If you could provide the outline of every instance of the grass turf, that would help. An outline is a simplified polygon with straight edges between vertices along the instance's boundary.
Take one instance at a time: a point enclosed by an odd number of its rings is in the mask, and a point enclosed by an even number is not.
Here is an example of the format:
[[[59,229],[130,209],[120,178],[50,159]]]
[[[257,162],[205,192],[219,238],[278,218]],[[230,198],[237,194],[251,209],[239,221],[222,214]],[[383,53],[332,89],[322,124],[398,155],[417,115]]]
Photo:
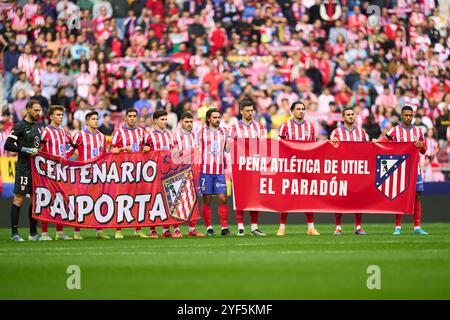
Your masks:
[[[288,225],[286,237],[276,237],[276,225],[264,225],[261,229],[270,234],[266,237],[255,237],[245,236],[169,239],[133,239],[131,230],[124,230],[125,240],[95,240],[95,231],[83,230],[84,241],[58,241],[13,243],[10,239],[10,229],[0,229],[0,299],[249,299],[450,299],[450,224],[427,224],[425,229],[430,232],[429,236],[412,235],[412,225],[404,223],[402,236],[392,236],[392,224],[366,224],[367,237],[352,235],[352,225],[343,225],[344,235],[340,237],[332,236],[333,225],[318,225],[322,235],[318,237],[305,236],[305,225]],[[65,283],[70,275],[65,272],[70,264],[81,268],[81,290],[68,290]],[[369,290],[366,285],[369,275],[366,268],[371,265],[378,265],[381,270],[381,290]],[[22,236],[27,235],[27,230],[21,229]],[[106,234],[113,235],[113,230],[106,230]],[[235,234],[237,228],[233,226],[231,231]]]

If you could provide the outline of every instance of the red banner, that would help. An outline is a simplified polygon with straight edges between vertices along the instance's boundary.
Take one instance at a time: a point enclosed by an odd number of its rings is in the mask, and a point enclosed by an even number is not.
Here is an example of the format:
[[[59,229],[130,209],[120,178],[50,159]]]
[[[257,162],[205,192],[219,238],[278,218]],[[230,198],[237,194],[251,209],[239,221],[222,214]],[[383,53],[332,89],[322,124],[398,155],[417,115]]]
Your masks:
[[[248,139],[236,139],[234,146],[232,171],[235,209],[280,212],[390,213],[401,213],[412,214],[413,210],[418,166],[418,149],[411,143],[342,142],[335,144],[326,141],[316,142],[302,142]]]
[[[152,226],[165,226],[198,220],[197,193],[199,166],[190,164],[187,156],[183,159],[174,158],[169,151],[162,152],[136,153],[108,154],[85,163],[56,158],[50,155],[40,153],[32,160],[33,188],[33,217],[39,220],[84,228],[117,228]]]

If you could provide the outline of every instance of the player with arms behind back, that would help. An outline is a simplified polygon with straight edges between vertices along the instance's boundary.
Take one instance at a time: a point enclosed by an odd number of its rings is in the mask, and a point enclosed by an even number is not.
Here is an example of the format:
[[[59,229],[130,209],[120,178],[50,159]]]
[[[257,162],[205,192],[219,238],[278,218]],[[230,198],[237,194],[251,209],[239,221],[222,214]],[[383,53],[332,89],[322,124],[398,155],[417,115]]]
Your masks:
[[[233,139],[238,138],[250,138],[265,139],[267,134],[263,125],[254,120],[253,116],[255,109],[255,102],[250,99],[245,99],[239,102],[239,111],[242,116],[242,120],[233,125],[229,132],[230,143],[233,143]],[[256,211],[250,211],[251,227],[251,234],[257,236],[264,236],[267,235],[258,229],[258,223],[259,213]],[[244,210],[236,210],[235,213],[238,226],[238,236],[242,236],[245,234],[244,225]]]
[[[194,117],[191,112],[188,111],[181,114],[180,121],[181,128],[174,133],[174,149],[178,151],[179,155],[179,158],[187,159],[190,164],[194,164],[196,159],[197,159],[196,154],[199,150],[198,137],[193,130]],[[204,234],[200,233],[196,230],[196,221],[189,221],[189,229],[188,236],[199,237],[204,237]],[[187,157],[187,154],[191,156]]]
[[[413,112],[413,107],[406,105],[401,108],[401,123],[390,130],[381,140],[383,142],[389,141],[394,142],[414,142],[416,147],[420,149],[421,154],[426,154],[426,147],[422,130],[413,125],[412,126]],[[426,235],[429,234],[421,228],[421,200],[420,198],[421,194],[424,190],[423,180],[421,174],[420,167],[419,165],[418,172],[414,209],[413,215],[414,223],[414,234]],[[396,218],[396,224],[393,235],[401,235],[401,225],[402,215],[397,213]]]
[[[292,119],[282,124],[279,131],[279,138],[292,141],[316,141],[315,129],[312,123],[304,119],[306,108],[305,104],[301,101],[295,101],[290,107],[293,117]],[[306,213],[307,227],[307,235],[321,235],[314,227],[314,214],[310,212]],[[287,217],[287,212],[280,212],[280,226],[277,235],[280,236],[284,236]]]
[[[343,125],[333,130],[330,136],[331,142],[336,143],[343,141],[369,141],[369,138],[367,134],[364,129],[359,127],[355,125],[355,114],[353,108],[345,108],[342,113],[343,117],[344,123]],[[355,229],[354,233],[357,235],[366,235],[367,233],[361,228],[362,220],[362,213],[355,213]],[[342,213],[334,213],[336,226],[335,230],[334,235],[342,235],[341,221],[342,221]]]
[[[211,199],[211,195],[217,195],[219,202],[219,215],[222,229],[220,234],[224,236],[229,236],[230,232],[228,227],[227,187],[224,173],[225,167],[225,150],[227,137],[227,133],[225,129],[219,126],[221,118],[221,112],[215,108],[211,108],[206,113],[206,126],[199,131],[199,142],[201,146],[202,168],[199,185],[200,190],[203,196],[202,213],[204,218],[208,236],[214,236],[215,232],[212,226]]]

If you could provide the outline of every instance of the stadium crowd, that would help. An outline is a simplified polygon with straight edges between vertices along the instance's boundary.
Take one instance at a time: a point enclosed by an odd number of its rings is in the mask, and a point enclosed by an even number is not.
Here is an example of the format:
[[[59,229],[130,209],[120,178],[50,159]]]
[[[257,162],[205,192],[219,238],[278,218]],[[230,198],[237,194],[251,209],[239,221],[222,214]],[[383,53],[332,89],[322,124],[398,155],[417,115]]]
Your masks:
[[[414,124],[422,129],[427,139],[427,155],[422,159],[425,181],[444,181],[444,174],[432,168],[448,165],[450,152],[450,17],[442,16],[436,0],[340,0],[269,0],[265,1],[223,0],[138,0],[120,1],[116,0],[42,1],[1,1],[0,6],[0,47],[2,51],[3,99],[0,131],[7,132],[16,121],[23,119],[26,104],[32,98],[42,103],[44,116],[50,104],[62,105],[67,109],[63,127],[70,133],[83,128],[86,114],[93,109],[100,113],[100,131],[110,136],[116,126],[121,126],[125,110],[136,108],[139,113],[139,126],[150,132],[152,126],[152,113],[161,108],[168,112],[169,127],[174,130],[183,111],[193,111],[197,126],[201,126],[208,108],[215,107],[223,112],[221,127],[230,128],[237,121],[239,100],[249,96],[257,102],[255,118],[266,126],[271,137],[277,136],[280,125],[290,118],[290,104],[300,99],[307,105],[306,118],[313,121],[320,139],[328,139],[333,129],[340,125],[340,112],[347,106],[354,106],[357,125],[364,128],[371,139],[380,137],[399,122],[401,108],[406,104],[413,106],[415,115]],[[371,15],[370,5],[378,5],[380,16]],[[49,124],[47,117],[42,116],[41,125]]]

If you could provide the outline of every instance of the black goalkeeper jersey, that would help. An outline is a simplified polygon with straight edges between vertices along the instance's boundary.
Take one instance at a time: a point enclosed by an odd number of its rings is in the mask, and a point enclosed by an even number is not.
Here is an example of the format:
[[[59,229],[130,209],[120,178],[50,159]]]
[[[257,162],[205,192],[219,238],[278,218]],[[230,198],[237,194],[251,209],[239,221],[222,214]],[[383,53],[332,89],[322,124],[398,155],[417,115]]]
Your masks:
[[[23,120],[16,123],[13,128],[8,137],[15,140],[16,144],[19,149],[18,160],[18,167],[25,168],[30,168],[30,155],[19,151],[22,147],[35,148],[39,148],[41,140],[40,137],[40,128],[37,122],[30,123],[30,122]],[[14,151],[13,149],[8,151]]]

